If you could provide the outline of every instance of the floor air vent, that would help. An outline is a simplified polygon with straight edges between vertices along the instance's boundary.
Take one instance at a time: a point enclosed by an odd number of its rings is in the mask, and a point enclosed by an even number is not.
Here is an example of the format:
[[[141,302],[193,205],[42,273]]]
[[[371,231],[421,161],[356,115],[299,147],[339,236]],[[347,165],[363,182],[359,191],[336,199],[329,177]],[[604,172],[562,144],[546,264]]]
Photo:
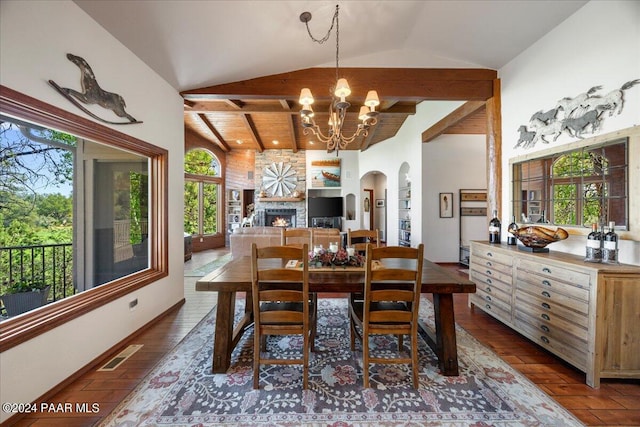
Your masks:
[[[125,361],[141,348],[144,346],[142,345],[130,345],[117,355],[110,360],[104,365],[97,371],[113,371],[116,369]]]

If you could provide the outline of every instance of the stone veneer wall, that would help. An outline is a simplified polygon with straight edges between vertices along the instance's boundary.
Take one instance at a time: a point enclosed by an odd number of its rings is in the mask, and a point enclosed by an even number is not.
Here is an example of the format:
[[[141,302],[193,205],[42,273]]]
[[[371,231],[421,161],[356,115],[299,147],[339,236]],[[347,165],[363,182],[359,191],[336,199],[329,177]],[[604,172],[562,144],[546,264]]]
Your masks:
[[[306,227],[307,223],[306,200],[299,201],[269,202],[261,202],[259,199],[259,194],[262,189],[262,181],[264,169],[273,163],[277,163],[282,162],[286,165],[290,165],[295,170],[298,181],[295,190],[298,190],[301,194],[306,195],[306,153],[303,149],[295,153],[291,150],[267,150],[261,153],[256,151],[255,158],[255,176],[256,212],[269,208],[294,208],[297,210],[296,215],[296,227]]]

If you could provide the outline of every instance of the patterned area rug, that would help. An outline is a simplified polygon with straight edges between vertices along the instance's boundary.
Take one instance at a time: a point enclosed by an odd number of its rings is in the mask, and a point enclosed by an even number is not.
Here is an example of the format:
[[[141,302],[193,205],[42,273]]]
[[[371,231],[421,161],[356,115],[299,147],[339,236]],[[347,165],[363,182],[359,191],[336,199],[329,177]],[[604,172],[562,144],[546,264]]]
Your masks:
[[[103,422],[102,426],[338,426],[582,426],[579,421],[533,384],[458,326],[457,333],[461,376],[446,377],[439,374],[436,357],[423,340],[419,340],[420,362],[420,389],[412,389],[410,370],[402,365],[372,365],[370,372],[371,388],[362,388],[361,350],[349,351],[349,329],[346,299],[320,299],[319,303],[318,334],[315,353],[311,356],[309,390],[302,391],[302,369],[298,366],[268,365],[261,367],[260,390],[252,390],[252,333],[246,333],[233,353],[232,366],[226,374],[211,374],[212,340],[215,318],[213,311],[191,332]],[[301,339],[293,337],[274,337],[267,342],[268,350],[281,356],[301,350]],[[379,336],[371,341],[372,350],[383,353],[395,352],[397,347],[394,337]],[[420,309],[422,318],[433,326],[432,303],[423,298]],[[238,317],[242,310],[239,304],[236,308]]]

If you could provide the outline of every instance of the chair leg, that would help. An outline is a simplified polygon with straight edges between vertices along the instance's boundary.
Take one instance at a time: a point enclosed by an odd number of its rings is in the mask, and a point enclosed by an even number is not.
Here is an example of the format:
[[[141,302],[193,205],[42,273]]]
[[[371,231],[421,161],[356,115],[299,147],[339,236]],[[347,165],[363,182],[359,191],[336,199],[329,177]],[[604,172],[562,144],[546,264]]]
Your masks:
[[[310,331],[304,331],[303,344],[303,384],[303,389],[307,390],[308,386],[308,380],[309,358],[309,354],[310,346],[309,348]]]
[[[253,367],[253,389],[259,389],[259,380],[260,358],[260,345],[261,341],[259,332],[256,327],[254,331],[254,344]]]
[[[311,327],[311,334],[310,351],[315,353],[315,340],[317,333],[317,293],[311,293],[312,304]]]
[[[351,351],[355,351],[355,340],[357,332],[356,333],[356,328],[355,323],[351,317],[350,319],[350,347]]]
[[[398,351],[401,352],[403,351],[403,334],[402,336],[401,334],[397,336],[398,340]]]
[[[419,387],[418,368],[419,370],[418,361],[418,348],[417,333],[417,329],[415,326],[412,328],[411,343],[412,373],[413,385],[415,389],[418,389]]]
[[[369,388],[369,344],[368,340],[369,336],[364,330],[362,335],[363,357],[363,388]]]

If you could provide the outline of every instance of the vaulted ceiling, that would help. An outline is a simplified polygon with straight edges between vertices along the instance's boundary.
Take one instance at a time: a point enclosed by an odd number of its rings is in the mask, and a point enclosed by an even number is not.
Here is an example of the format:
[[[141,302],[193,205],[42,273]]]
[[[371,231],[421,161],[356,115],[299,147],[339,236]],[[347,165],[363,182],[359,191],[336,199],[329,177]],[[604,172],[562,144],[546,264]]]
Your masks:
[[[298,16],[305,11],[311,12],[310,29],[317,38],[327,33],[336,2],[303,0],[274,1],[80,0],[73,1],[184,96],[185,131],[188,137],[201,138],[223,149],[323,149],[322,145],[302,134],[297,103],[301,87],[310,87],[316,99],[314,106],[317,123],[326,123],[330,88],[335,83],[335,58],[335,33],[325,45],[313,44]],[[441,100],[484,101],[489,95],[495,72],[584,5],[586,0],[542,2],[534,0],[440,0],[420,1],[390,0],[360,1],[342,0],[340,4],[340,65],[352,88],[351,107],[355,115],[368,89],[376,89],[381,99],[379,122],[365,139],[354,144],[353,149],[364,149],[394,135],[419,102]],[[483,109],[473,104],[474,121],[457,120],[458,131],[470,132],[468,127],[482,133]],[[349,118],[345,127],[355,129],[355,121]]]

